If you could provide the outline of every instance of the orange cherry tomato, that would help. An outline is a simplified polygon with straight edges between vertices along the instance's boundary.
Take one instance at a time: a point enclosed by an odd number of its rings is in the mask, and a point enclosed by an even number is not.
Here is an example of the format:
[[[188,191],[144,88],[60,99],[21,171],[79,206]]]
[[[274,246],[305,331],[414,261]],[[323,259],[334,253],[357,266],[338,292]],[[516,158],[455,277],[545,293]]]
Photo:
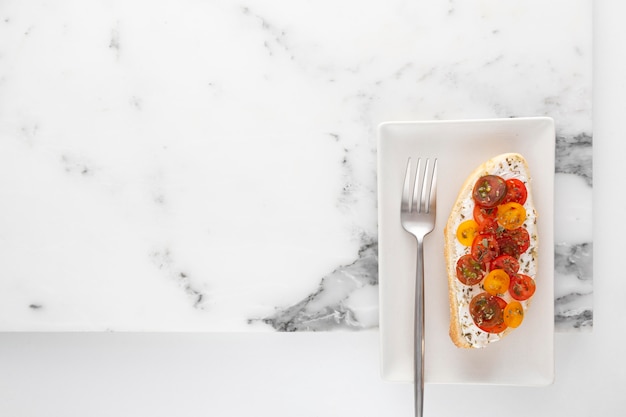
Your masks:
[[[470,219],[465,221],[461,223],[457,229],[456,235],[458,240],[462,245],[467,246],[471,246],[475,236],[478,234],[478,225],[476,221]]]
[[[483,284],[484,290],[488,293],[492,295],[502,295],[509,289],[510,279],[509,275],[502,269],[494,269],[488,273],[484,280]]]
[[[509,327],[515,328],[519,326],[522,322],[524,317],[524,311],[522,306],[519,301],[510,301],[504,309],[503,316],[505,324]]]
[[[510,230],[515,229],[521,227],[526,219],[526,211],[522,205],[514,202],[510,202],[498,206],[497,219],[498,224],[505,229]]]

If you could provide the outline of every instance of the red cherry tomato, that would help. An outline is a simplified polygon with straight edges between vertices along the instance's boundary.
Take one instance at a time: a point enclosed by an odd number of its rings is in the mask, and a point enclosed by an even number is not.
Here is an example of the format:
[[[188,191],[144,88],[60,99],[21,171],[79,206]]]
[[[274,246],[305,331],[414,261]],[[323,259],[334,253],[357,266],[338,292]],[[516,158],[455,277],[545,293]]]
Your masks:
[[[492,262],[491,267],[493,269],[503,269],[508,275],[512,275],[516,274],[519,270],[519,265],[520,267],[518,260],[514,257],[506,254],[498,257]]]
[[[497,207],[491,208],[485,208],[475,204],[473,211],[473,218],[479,225],[488,221],[496,221],[497,217]]]
[[[478,224],[477,230],[478,234],[486,234],[497,235],[499,231],[498,227],[499,227],[497,220],[491,219],[487,219],[482,223]]]
[[[478,234],[474,239],[471,248],[471,255],[478,261],[485,265],[490,262],[494,260],[499,254],[499,247],[496,238],[493,234]]]
[[[475,184],[473,190],[473,197],[476,203],[482,207],[489,208],[495,207],[502,202],[507,192],[505,180],[497,175],[486,175],[479,178]]]
[[[482,330],[489,333],[499,333],[506,329],[507,326],[504,321],[504,310],[507,304],[502,298],[491,295],[486,292],[484,292],[477,295],[471,300],[469,308],[470,314],[475,324]]]
[[[517,300],[522,301],[532,297],[535,292],[536,286],[535,281],[529,276],[522,274],[510,276],[509,292],[512,297]]]
[[[457,262],[456,269],[457,277],[463,284],[468,285],[474,285],[478,283],[483,279],[485,272],[481,263],[468,254],[466,254],[460,258]]]
[[[503,202],[506,203],[510,202],[514,202],[518,203],[522,205],[526,202],[527,198],[527,191],[526,187],[522,181],[518,179],[513,178],[505,181],[506,182],[507,190],[506,195]]]
[[[497,207],[491,208],[485,208],[480,206],[476,204],[473,210],[473,217],[476,222],[478,226],[477,229],[478,233],[491,234],[495,234],[497,230],[498,226],[497,219]]]

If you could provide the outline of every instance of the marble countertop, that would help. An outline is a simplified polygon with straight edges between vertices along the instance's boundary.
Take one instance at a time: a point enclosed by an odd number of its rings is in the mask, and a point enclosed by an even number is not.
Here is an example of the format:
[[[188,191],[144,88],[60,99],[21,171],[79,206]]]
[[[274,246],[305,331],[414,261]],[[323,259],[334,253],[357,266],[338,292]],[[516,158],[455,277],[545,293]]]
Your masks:
[[[556,326],[560,330],[590,329],[593,320],[591,204],[592,182],[592,25],[590,0],[530,1],[514,5],[497,1],[412,3],[408,2],[281,2],[268,0],[245,3],[224,1],[157,4],[150,2],[2,2],[0,15],[0,331],[288,331],[374,328],[378,325],[376,127],[382,121],[553,116],[557,127],[555,257]]]

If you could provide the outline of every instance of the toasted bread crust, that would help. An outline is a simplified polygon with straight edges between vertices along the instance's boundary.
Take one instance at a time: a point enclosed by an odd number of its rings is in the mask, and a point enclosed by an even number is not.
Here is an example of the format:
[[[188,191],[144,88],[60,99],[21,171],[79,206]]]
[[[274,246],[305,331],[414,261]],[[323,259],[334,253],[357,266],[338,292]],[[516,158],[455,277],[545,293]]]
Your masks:
[[[474,185],[479,177],[489,174],[498,174],[505,178],[518,177],[523,180],[528,192],[528,199],[524,205],[529,215],[527,228],[531,235],[532,260],[536,263],[536,250],[537,246],[536,231],[536,211],[533,204],[528,165],[522,155],[515,153],[506,153],[494,157],[480,165],[467,177],[460,190],[456,201],[453,206],[444,231],[444,254],[448,279],[448,292],[450,312],[450,325],[449,332],[451,340],[458,348],[478,348],[483,347],[508,335],[514,329],[510,328],[496,335],[489,335],[479,329],[472,323],[473,328],[468,333],[468,325],[465,323],[465,333],[460,310],[464,312],[463,305],[467,306],[473,295],[477,294],[480,290],[476,288],[471,290],[457,279],[456,272],[456,263],[459,257],[463,254],[456,237],[456,230],[461,220],[471,218],[471,214],[468,215],[468,210],[473,208],[472,193]],[[470,335],[474,330],[478,336]],[[525,308],[530,302],[524,302]],[[478,343],[479,338],[485,339]],[[531,265],[534,271],[535,266]]]

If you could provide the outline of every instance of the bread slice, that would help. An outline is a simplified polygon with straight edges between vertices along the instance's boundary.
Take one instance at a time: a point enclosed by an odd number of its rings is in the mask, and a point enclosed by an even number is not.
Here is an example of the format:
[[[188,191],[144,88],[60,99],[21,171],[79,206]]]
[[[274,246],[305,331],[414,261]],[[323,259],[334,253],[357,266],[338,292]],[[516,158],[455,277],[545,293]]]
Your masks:
[[[527,199],[523,206],[526,210],[526,219],[523,225],[529,233],[530,239],[530,246],[519,258],[520,272],[535,279],[537,268],[537,214],[533,203],[530,171],[527,163],[522,155],[515,153],[506,153],[494,157],[477,167],[467,178],[461,188],[456,201],[453,206],[444,231],[444,238],[445,244],[444,253],[448,278],[450,313],[450,337],[456,346],[462,348],[482,348],[493,342],[500,340],[509,334],[514,329],[509,327],[500,333],[488,333],[478,328],[471,317],[469,310],[469,304],[474,296],[484,291],[482,282],[471,286],[465,285],[457,278],[456,269],[457,260],[464,254],[470,253],[470,248],[461,244],[456,237],[457,227],[464,221],[473,218],[473,209],[475,204],[472,197],[474,185],[481,176],[490,174],[499,176],[506,180],[510,178],[516,178],[523,182],[527,189],[528,194]],[[508,303],[513,299],[508,292],[500,297]],[[530,304],[530,300],[520,301],[525,311]]]

